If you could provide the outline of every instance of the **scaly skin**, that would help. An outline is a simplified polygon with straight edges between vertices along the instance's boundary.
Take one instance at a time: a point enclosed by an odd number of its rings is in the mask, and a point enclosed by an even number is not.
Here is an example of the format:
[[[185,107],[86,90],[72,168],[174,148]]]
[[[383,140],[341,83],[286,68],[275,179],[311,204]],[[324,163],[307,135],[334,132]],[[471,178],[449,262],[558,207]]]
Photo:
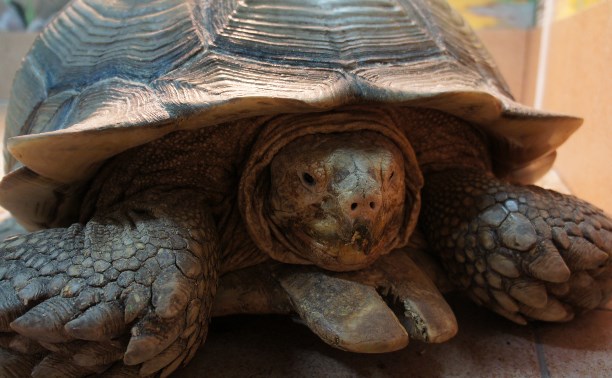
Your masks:
[[[484,305],[515,322],[525,324],[527,319],[554,321],[568,321],[578,312],[594,308],[607,299],[612,292],[612,221],[599,209],[574,197],[561,194],[534,186],[513,185],[498,179],[492,173],[486,137],[464,122],[438,113],[430,119],[426,128],[405,128],[418,156],[426,183],[422,191],[423,204],[419,222],[433,251],[440,256],[450,278],[457,287],[466,289],[475,302]],[[433,133],[437,138],[429,137]]]
[[[129,150],[107,163],[94,179],[88,193],[83,200],[80,219],[81,223],[86,222],[97,212],[118,204],[126,198],[137,197],[151,188],[162,188],[169,192],[183,187],[196,189],[209,208],[219,234],[220,248],[223,254],[221,265],[222,272],[233,271],[245,266],[250,266],[269,259],[265,253],[258,250],[250,238],[241,219],[237,203],[237,188],[240,177],[238,170],[243,164],[257,135],[261,123],[260,119],[248,119],[219,125],[189,132],[177,132],[135,149]]]
[[[24,336],[41,344],[51,351],[31,373],[36,377],[61,376],[79,376],[103,371],[121,359],[127,365],[138,365],[139,374],[147,375],[159,372],[166,376],[182,363],[188,362],[204,339],[219,269],[220,254],[215,226],[205,204],[196,192],[189,190],[176,190],[170,193],[152,190],[99,213],[83,226],[75,224],[66,229],[45,230],[11,238],[2,243],[2,293],[0,327],[3,332],[15,331],[19,333],[14,339]],[[41,352],[35,343],[21,348],[24,353]]]
[[[438,251],[453,283],[467,290],[475,301],[518,323],[525,323],[525,318],[552,321],[566,321],[572,319],[575,313],[594,308],[609,298],[612,293],[612,221],[599,209],[574,197],[532,186],[521,186],[505,183],[482,171],[468,169],[434,173],[428,176],[423,198],[426,204],[422,213],[421,222],[434,250]]]

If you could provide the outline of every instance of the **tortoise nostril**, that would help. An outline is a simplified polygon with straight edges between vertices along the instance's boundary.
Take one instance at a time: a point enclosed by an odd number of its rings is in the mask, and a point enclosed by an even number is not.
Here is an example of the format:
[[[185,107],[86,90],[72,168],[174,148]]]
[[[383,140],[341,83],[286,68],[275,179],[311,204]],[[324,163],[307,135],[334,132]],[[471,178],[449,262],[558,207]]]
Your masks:
[[[350,208],[352,211],[356,211],[359,207],[359,203],[355,202],[353,202],[350,207]],[[370,209],[375,210],[377,207],[377,202],[373,201],[372,201],[368,203]],[[366,204],[364,203],[363,205],[365,206]]]

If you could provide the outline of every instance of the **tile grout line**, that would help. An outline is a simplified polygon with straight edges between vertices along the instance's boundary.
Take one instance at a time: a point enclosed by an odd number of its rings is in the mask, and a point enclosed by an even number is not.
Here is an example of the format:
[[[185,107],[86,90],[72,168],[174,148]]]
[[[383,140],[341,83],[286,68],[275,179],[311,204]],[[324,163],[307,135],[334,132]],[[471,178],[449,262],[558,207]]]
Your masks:
[[[549,370],[547,366],[544,349],[536,326],[532,325],[530,326],[534,339],[536,355],[540,372],[540,378],[551,378]]]

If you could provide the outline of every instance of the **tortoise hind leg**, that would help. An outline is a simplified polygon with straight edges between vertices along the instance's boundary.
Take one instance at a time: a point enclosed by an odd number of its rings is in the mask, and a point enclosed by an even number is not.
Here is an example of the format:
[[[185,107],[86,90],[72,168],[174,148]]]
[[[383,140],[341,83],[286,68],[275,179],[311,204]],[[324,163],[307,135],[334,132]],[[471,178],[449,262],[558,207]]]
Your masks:
[[[0,244],[0,289],[0,332],[15,332],[42,345],[51,352],[34,370],[34,376],[48,375],[60,366],[69,367],[75,364],[83,374],[102,371],[120,359],[127,365],[139,365],[140,374],[146,375],[161,371],[166,375],[189,360],[206,335],[209,313],[216,287],[219,262],[218,243],[213,221],[204,204],[193,192],[185,190],[168,193],[151,192],[97,214],[84,226],[77,224],[65,229],[50,229],[11,238]]]
[[[502,182],[486,173],[473,170],[456,170],[434,173],[427,177],[423,195],[423,209],[420,222],[433,248],[440,256],[453,282],[466,289],[474,300],[489,307],[500,314],[518,323],[525,323],[525,317],[549,321],[568,321],[575,313],[594,308],[612,295],[612,221],[602,211],[579,199],[537,187],[513,185]]]

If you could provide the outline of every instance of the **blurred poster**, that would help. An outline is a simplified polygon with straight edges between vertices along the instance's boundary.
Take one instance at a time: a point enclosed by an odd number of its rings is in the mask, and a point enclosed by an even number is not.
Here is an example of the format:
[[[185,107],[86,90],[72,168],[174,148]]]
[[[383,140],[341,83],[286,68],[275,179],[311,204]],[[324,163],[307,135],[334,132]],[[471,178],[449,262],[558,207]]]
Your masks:
[[[501,28],[529,28],[537,25],[538,17],[542,10],[543,0],[448,0],[449,3],[462,14],[474,29]],[[555,20],[568,17],[580,11],[605,0],[553,0]]]

